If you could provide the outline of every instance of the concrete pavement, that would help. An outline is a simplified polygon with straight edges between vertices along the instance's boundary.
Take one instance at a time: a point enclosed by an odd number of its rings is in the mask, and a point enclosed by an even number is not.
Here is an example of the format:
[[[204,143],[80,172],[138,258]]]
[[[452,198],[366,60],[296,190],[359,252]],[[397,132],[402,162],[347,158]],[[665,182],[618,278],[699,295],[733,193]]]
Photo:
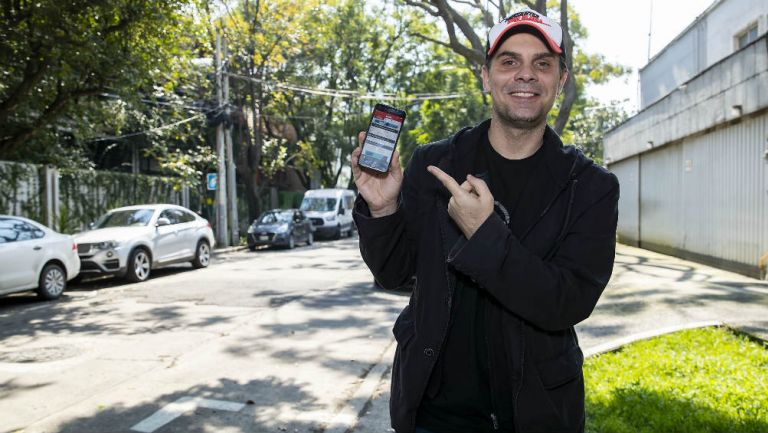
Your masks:
[[[591,317],[577,326],[580,343],[586,354],[590,354],[616,347],[627,342],[678,329],[710,323],[721,323],[768,341],[768,282],[754,279],[685,260],[623,245],[618,245],[613,276]],[[391,357],[382,361],[389,367],[376,386],[353,431],[359,433],[378,433],[391,431],[388,410]]]

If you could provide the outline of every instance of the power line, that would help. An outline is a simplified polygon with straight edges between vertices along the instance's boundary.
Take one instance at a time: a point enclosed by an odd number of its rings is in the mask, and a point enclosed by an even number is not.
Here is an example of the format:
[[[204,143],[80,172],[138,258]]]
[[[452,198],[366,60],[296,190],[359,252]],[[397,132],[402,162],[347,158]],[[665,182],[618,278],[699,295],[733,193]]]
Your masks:
[[[205,117],[205,114],[201,113],[185,119],[169,124],[163,125],[146,130],[122,135],[118,136],[103,137],[84,141],[88,142],[109,141],[122,139],[135,136],[148,134],[154,132],[167,129],[186,123],[190,122],[199,118]]]
[[[383,100],[413,102],[432,100],[457,99],[467,97],[473,95],[470,93],[450,93],[446,94],[436,93],[417,93],[410,96],[400,96],[394,93],[368,93],[360,91],[347,90],[343,89],[332,89],[314,88],[262,79],[238,74],[228,73],[226,75],[233,78],[265,84],[281,89],[321,96],[348,98],[352,98],[364,100]]]

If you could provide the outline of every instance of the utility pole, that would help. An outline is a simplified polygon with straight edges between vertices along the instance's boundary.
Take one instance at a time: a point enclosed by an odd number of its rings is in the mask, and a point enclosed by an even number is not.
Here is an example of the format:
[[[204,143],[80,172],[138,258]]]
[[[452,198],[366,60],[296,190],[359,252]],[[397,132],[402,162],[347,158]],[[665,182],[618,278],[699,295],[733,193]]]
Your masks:
[[[217,177],[218,183],[216,191],[216,239],[218,245],[224,247],[229,246],[227,211],[227,183],[225,149],[224,126],[220,118],[216,130],[216,145],[218,161],[218,173]],[[217,31],[216,40],[215,67],[216,69],[216,92],[218,108],[220,111],[223,107],[222,72],[221,46],[222,44],[221,36]]]
[[[228,198],[227,202],[228,206],[229,225],[231,232],[231,241],[230,245],[238,246],[240,242],[239,233],[239,224],[238,219],[236,191],[237,186],[236,181],[236,167],[233,153],[232,132],[231,112],[229,102],[229,76],[227,75],[228,57],[228,52],[226,44],[226,40],[223,40],[223,47],[224,56],[222,76],[223,74],[223,104],[225,111],[227,122],[226,129],[224,133],[227,163],[227,186]]]

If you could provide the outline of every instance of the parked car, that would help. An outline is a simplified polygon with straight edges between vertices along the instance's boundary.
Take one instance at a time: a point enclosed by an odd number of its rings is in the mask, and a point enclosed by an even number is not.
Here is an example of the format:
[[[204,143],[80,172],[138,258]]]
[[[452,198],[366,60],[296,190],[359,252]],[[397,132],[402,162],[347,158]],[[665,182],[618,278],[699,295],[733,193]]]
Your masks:
[[[319,189],[306,191],[301,204],[300,209],[305,212],[308,218],[312,221],[317,237],[329,237],[337,240],[344,234],[351,237],[355,230],[352,214],[355,198],[354,191],[346,189]]]
[[[301,210],[295,209],[274,209],[263,213],[254,221],[248,229],[247,243],[250,250],[253,251],[259,246],[267,245],[274,246],[283,246],[291,249],[295,247],[296,243],[305,242],[309,245],[312,245],[314,238],[312,223]]]
[[[81,274],[85,276],[90,275],[114,275],[125,278],[133,283],[148,280],[152,269],[181,262],[190,262],[194,268],[204,268],[210,264],[211,250],[215,244],[214,236],[209,222],[184,207],[167,204],[129,206],[111,210],[92,224],[91,230],[80,233],[75,236],[82,265]]]
[[[47,300],[59,298],[67,286],[67,282],[78,275],[81,265],[77,252],[77,246],[72,236],[58,233],[41,224],[26,218],[4,215],[0,215],[0,295],[35,289],[39,297]]]

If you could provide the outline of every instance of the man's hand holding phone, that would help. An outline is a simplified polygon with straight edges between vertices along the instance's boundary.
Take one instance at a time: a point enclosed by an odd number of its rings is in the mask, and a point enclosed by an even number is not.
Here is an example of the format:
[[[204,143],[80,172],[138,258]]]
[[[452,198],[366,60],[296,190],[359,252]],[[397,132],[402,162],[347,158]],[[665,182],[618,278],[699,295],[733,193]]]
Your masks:
[[[403,179],[403,175],[399,160],[399,153],[395,150],[387,172],[381,173],[371,170],[364,170],[358,165],[366,133],[361,131],[358,136],[359,146],[352,152],[352,169],[354,178],[358,191],[366,201],[373,217],[380,217],[393,214],[397,210],[399,194]]]

